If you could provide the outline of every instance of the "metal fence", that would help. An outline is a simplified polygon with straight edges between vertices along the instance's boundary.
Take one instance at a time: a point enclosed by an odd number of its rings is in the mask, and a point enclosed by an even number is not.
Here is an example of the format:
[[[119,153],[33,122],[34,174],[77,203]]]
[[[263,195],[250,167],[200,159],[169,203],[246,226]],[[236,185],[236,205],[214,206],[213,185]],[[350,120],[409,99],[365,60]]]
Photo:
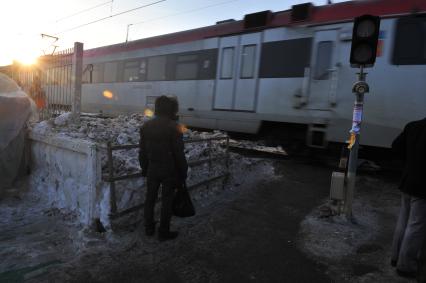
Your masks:
[[[27,66],[16,63],[1,70],[17,82],[18,85],[34,100],[40,115],[40,119],[47,119],[61,114],[65,112],[73,112],[75,118],[79,119],[81,104],[82,67],[83,49],[83,44],[76,42],[72,48],[57,52],[51,55],[46,55],[39,58],[38,63],[32,66]]]
[[[209,167],[209,176],[205,179],[195,184],[188,186],[188,191],[198,187],[211,184],[211,183],[222,179],[223,181],[222,185],[224,186],[226,181],[229,176],[229,136],[223,136],[221,137],[202,139],[183,140],[185,144],[192,143],[198,143],[205,142],[209,143],[208,157],[188,162],[188,167],[196,167],[208,163]],[[129,208],[119,212],[117,210],[115,181],[117,181],[142,177],[142,173],[127,174],[129,175],[114,176],[113,150],[130,150],[135,148],[139,148],[139,144],[131,145],[113,145],[109,142],[106,149],[107,153],[108,176],[103,180],[110,183],[110,219],[116,219],[122,217],[130,213],[138,211],[144,207],[143,203]],[[225,141],[225,153],[223,154],[212,155],[212,141]],[[220,162],[224,162],[225,168],[224,172],[215,176],[211,174],[215,162]]]

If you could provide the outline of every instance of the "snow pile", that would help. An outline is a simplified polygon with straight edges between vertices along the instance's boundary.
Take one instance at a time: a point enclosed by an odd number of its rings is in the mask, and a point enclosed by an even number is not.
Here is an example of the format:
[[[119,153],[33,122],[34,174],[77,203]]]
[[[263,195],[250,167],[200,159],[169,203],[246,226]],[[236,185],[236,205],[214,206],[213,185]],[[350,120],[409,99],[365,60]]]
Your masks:
[[[274,147],[266,146],[253,141],[243,140],[238,141],[230,139],[230,145],[231,147],[240,149],[249,150],[260,152],[268,153],[286,156],[287,152],[280,146]]]
[[[103,179],[106,180],[109,175],[106,145],[109,141],[114,145],[138,145],[140,137],[139,129],[148,118],[141,114],[123,115],[113,118],[88,117],[82,116],[79,124],[73,123],[69,112],[55,118],[35,124],[32,128],[32,133],[50,137],[55,137],[94,142],[99,145]],[[144,178],[135,178],[116,182],[116,195],[118,211],[131,207],[144,201]],[[189,163],[198,160],[225,154],[226,148],[226,140],[215,140],[211,141],[185,143],[185,153]],[[140,172],[139,157],[139,148],[113,151],[113,159],[114,177],[132,174]],[[189,186],[222,174],[226,168],[226,159],[222,158],[213,162],[190,167],[187,182]],[[98,209],[104,216],[109,214],[109,182],[104,182],[99,196]],[[202,132],[187,130],[184,134],[184,140],[205,139],[227,136],[222,132],[218,131],[210,132]],[[106,219],[101,219],[104,224]]]
[[[55,118],[53,121],[56,126],[64,126],[71,122],[72,117],[72,113],[71,112],[67,112]]]
[[[115,118],[81,117],[81,124],[75,124],[71,122],[71,113],[65,113],[55,118],[41,122],[34,125],[32,129],[33,133],[45,135],[55,135],[91,141],[100,144],[103,149],[107,142],[119,145],[138,144],[140,138],[139,133],[139,129],[148,118],[141,114],[121,115]],[[140,171],[139,161],[138,157],[139,149],[135,148],[130,150],[113,150],[114,176],[136,173]],[[225,140],[220,141],[216,141],[196,143],[187,143],[185,146],[185,154],[189,162],[202,158],[202,159],[224,153],[225,149]],[[184,135],[184,140],[199,139],[207,139],[216,137],[225,136],[225,134],[219,131],[209,132],[202,132],[187,130]],[[208,169],[208,164],[191,170],[190,175],[204,175]],[[106,150],[102,156],[102,165],[104,174],[108,174]],[[204,168],[203,172],[198,172],[200,168]]]

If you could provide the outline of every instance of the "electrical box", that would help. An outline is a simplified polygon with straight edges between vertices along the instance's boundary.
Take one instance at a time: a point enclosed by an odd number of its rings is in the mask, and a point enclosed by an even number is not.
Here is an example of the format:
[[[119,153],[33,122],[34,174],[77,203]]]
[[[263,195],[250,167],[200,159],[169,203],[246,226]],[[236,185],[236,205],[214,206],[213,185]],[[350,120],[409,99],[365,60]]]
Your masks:
[[[330,199],[334,200],[338,200],[341,201],[345,199],[345,173],[343,172],[333,172],[332,175],[331,182],[330,195]]]

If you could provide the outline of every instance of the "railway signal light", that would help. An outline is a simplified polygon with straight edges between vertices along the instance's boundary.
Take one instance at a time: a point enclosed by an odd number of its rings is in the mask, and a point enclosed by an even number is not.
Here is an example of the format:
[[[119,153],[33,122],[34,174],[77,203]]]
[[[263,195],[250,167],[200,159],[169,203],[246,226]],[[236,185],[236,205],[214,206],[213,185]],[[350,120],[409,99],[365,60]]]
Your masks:
[[[380,27],[380,18],[376,16],[368,15],[364,15],[359,17],[355,18],[353,30],[351,51],[350,56],[350,63],[352,67],[370,67],[374,65],[376,58],[377,47]]]

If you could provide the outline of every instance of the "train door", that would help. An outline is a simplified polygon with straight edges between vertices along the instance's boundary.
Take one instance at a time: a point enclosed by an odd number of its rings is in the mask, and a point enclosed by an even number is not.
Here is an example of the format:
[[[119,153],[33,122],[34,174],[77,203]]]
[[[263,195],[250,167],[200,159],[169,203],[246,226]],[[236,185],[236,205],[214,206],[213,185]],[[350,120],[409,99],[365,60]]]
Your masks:
[[[333,98],[330,97],[333,87],[333,80],[336,76],[332,74],[338,61],[338,43],[337,39],[338,35],[338,30],[334,30],[320,30],[315,33],[311,66],[310,81],[310,89],[307,107],[309,109],[313,109],[326,110],[331,108]]]
[[[238,56],[236,55],[238,46],[239,36],[233,36],[231,37],[220,38],[219,47],[219,53],[218,70],[216,79],[215,94],[214,104],[214,108],[220,110],[233,110],[234,90],[235,68],[238,62]]]
[[[257,89],[259,63],[260,55],[260,47],[261,37],[260,33],[251,33],[253,34],[242,35],[240,39],[239,50],[239,63],[237,66],[236,82],[235,95],[234,110],[247,111],[255,111],[255,105]]]
[[[254,111],[255,107],[258,79],[257,80],[260,58],[260,53],[261,33],[253,33],[239,36],[226,37],[220,39],[219,61],[215,93],[214,108],[220,110],[250,111]]]

